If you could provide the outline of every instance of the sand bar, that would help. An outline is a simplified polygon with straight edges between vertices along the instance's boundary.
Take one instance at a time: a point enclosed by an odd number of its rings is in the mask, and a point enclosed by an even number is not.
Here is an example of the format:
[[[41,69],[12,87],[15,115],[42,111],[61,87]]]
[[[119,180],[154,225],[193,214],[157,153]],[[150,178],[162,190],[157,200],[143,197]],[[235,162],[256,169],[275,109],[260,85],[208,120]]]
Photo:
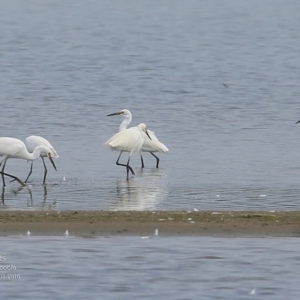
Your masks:
[[[194,211],[190,212],[184,211],[59,211],[0,211],[0,236],[17,235],[24,235],[29,230],[32,235],[63,235],[67,229],[70,235],[87,236],[134,235],[149,236],[153,235],[157,228],[160,236],[190,235],[232,237],[253,236],[257,237],[274,236],[300,236],[300,211],[281,212],[245,211],[232,212],[224,211]]]

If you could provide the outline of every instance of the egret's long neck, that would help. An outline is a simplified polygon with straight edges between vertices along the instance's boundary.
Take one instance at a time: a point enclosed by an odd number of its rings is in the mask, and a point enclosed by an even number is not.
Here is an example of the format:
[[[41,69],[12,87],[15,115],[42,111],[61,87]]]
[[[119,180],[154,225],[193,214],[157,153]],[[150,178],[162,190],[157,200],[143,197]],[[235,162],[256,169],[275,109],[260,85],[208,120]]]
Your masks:
[[[130,124],[132,119],[132,115],[131,114],[127,116],[124,116],[124,119],[120,125],[119,130],[120,131],[125,130],[129,124]]]
[[[37,159],[39,158],[42,151],[46,149],[47,152],[47,149],[43,146],[39,146],[37,147],[36,147],[32,153],[28,152],[26,154],[26,159],[28,160],[32,160],[32,161]]]

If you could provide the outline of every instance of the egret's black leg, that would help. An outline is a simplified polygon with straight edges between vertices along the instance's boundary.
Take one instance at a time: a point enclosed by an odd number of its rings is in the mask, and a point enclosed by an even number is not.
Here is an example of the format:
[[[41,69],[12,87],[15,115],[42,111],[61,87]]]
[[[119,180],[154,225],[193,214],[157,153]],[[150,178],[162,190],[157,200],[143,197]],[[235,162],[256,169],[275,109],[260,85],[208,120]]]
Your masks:
[[[0,163],[0,167],[1,166],[3,162],[3,166],[0,172],[1,174],[3,185],[4,188],[6,186],[5,182],[4,175],[10,177],[15,179],[13,180],[17,180],[22,186],[26,186],[24,182],[19,179],[18,177],[5,173],[4,172],[5,167],[6,165],[7,159],[3,161]]]
[[[4,176],[4,172],[3,174],[5,166],[7,161],[7,157],[5,160],[4,158],[4,162],[3,160],[0,165],[3,163],[3,166],[1,170],[1,173],[3,185],[4,188],[6,186]]]
[[[128,181],[129,169],[131,169],[132,170],[130,166],[129,165],[130,160],[130,156],[129,156],[126,167],[127,167],[127,179]],[[134,174],[134,173],[133,172],[133,174]]]
[[[31,167],[28,175],[24,182],[26,183],[28,180],[32,172],[33,164],[33,160],[31,163]]]
[[[1,172],[2,179],[3,185],[3,187],[7,186],[5,185],[5,181],[3,173]]]
[[[140,153],[141,163],[141,168],[144,168],[144,163],[141,151]]]
[[[46,165],[44,161],[44,157],[42,157],[42,159],[44,167],[44,175],[43,184],[45,184],[47,174],[47,170]]]
[[[14,178],[14,180],[18,181],[22,186],[26,186],[26,184],[17,177],[3,172],[2,171],[0,172],[3,180],[3,181],[5,187],[4,175],[9,177]]]
[[[3,185],[4,188],[5,186],[5,182],[3,173],[1,172],[2,179]]]
[[[130,172],[131,170],[132,175],[134,175],[134,171],[133,170],[129,165],[121,164],[120,165],[119,160],[121,156],[121,154],[124,152],[122,151],[121,151],[116,163],[118,165],[123,166],[127,168],[127,172],[129,168]]]
[[[156,159],[157,163],[156,164],[156,168],[158,168],[159,164],[160,159],[159,161],[159,159],[154,153],[150,152],[151,156],[152,154]]]

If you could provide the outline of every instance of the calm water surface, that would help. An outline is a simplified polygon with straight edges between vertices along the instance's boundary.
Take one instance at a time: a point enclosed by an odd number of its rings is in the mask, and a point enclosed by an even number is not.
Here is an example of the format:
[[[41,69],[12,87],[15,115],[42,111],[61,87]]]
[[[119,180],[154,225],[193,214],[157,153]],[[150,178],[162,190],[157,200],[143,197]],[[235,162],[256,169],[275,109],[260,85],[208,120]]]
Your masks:
[[[1,271],[1,278],[14,274],[20,275],[20,279],[12,280],[0,280],[2,299],[45,299],[147,299],[266,299],[275,300],[299,298],[300,253],[299,238],[239,238],[233,239],[201,237],[154,237],[147,239],[139,237],[100,237],[94,238],[72,237],[49,237],[18,236],[1,238],[1,244],[7,244],[1,253],[7,261],[0,263],[0,267],[13,265],[15,271]]]
[[[299,81],[300,59],[299,19],[300,2],[296,1],[172,1],[149,1],[138,4],[134,1],[44,1],[3,1],[0,13],[1,42],[0,47],[0,76],[1,136],[12,136],[23,140],[30,134],[42,135],[50,140],[60,155],[56,161],[57,173],[49,163],[47,186],[42,186],[43,168],[41,160],[35,162],[30,186],[20,189],[17,183],[10,183],[2,193],[1,209],[73,209],[138,210],[151,209],[174,210],[205,209],[288,210],[300,208],[300,163],[299,158],[300,126],[294,124],[300,117],[299,105],[300,89]],[[130,109],[133,114],[133,126],[144,121],[170,149],[169,154],[157,154],[161,158],[160,169],[156,169],[152,155],[144,154],[146,168],[141,172],[139,156],[133,157],[131,161],[136,174],[127,181],[125,169],[114,164],[119,154],[103,147],[103,143],[117,131],[122,118],[105,116],[124,108]],[[20,160],[8,160],[6,171],[25,179],[30,165]],[[125,153],[122,160],[128,161]]]
[[[291,210],[300,208],[300,162],[299,158],[300,126],[294,123],[299,120],[300,77],[300,2],[275,0],[183,1],[172,0],[154,1],[57,1],[2,1],[0,13],[0,78],[1,136],[12,136],[23,140],[33,134],[46,137],[59,152],[56,173],[48,162],[47,186],[42,186],[43,168],[41,160],[35,162],[30,184],[23,188],[12,182],[2,191],[0,208],[4,210],[65,210],[69,209],[142,210],[189,210],[195,208],[202,210]],[[142,239],[138,237],[93,238],[67,237],[28,237],[22,236],[1,238],[2,252],[8,263],[16,267],[15,273],[22,277],[18,280],[1,280],[1,297],[7,299],[39,299],[43,298],[56,299],[120,299],[299,299],[299,239],[230,239],[179,237]],[[144,121],[170,149],[170,153],[158,155],[161,159],[160,168],[156,170],[153,156],[144,154],[146,169],[141,170],[139,156],[133,157],[131,162],[136,174],[127,181],[125,169],[115,165],[118,154],[104,147],[103,143],[117,131],[122,118],[105,116],[124,108],[131,109],[134,125]],[[6,171],[25,179],[30,166],[24,161],[10,159]]]

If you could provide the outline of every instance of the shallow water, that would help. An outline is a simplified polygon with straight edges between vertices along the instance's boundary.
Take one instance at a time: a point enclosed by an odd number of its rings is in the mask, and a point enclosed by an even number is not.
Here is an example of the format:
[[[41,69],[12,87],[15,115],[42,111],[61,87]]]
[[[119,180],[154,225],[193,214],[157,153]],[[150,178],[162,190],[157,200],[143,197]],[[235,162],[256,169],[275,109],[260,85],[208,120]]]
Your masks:
[[[62,232],[62,237],[48,237],[20,236],[0,238],[2,244],[6,245],[1,254],[5,259],[0,266],[12,266],[13,271],[2,271],[0,283],[2,299],[15,299],[19,297],[23,299],[80,299],[88,297],[90,299],[158,299],[234,299],[298,299],[300,291],[298,282],[300,266],[299,239],[295,238],[238,238],[234,239],[202,237],[163,237],[159,236],[147,238],[139,237],[103,237],[89,238],[69,236],[64,237]],[[20,275],[19,279],[4,280],[10,275],[12,279],[13,274]]]
[[[23,139],[32,134],[46,136],[59,153],[56,173],[48,162],[47,186],[42,186],[43,170],[42,161],[35,162],[30,185],[21,189],[17,183],[9,183],[2,192],[0,210],[65,210],[69,209],[142,210],[190,210],[194,208],[201,210],[291,210],[300,208],[299,159],[300,126],[294,123],[300,119],[298,105],[300,93],[299,78],[300,59],[299,18],[300,1],[257,1],[181,1],[173,0],[140,2],[129,1],[58,1],[2,1],[0,13],[1,42],[0,47],[0,81],[1,135]],[[7,299],[52,299],[115,298],[144,299],[295,299],[299,299],[299,242],[295,238],[234,239],[199,237],[162,237],[143,239],[139,237],[113,237],[89,239],[81,237],[65,236],[60,237],[21,236],[1,238],[1,255],[6,257],[6,263],[16,266],[15,274],[20,274],[20,280],[1,280],[1,297]],[[105,116],[124,108],[130,109],[133,114],[133,126],[143,121],[170,149],[169,154],[157,154],[161,159],[160,168],[156,170],[154,158],[144,153],[146,167],[142,172],[138,155],[130,160],[136,174],[127,181],[124,169],[115,165],[118,154],[105,148],[102,144],[117,131],[122,118]],[[30,166],[24,161],[10,159],[5,171],[25,179]]]
[[[55,1],[5,1],[0,12],[1,41],[0,48],[0,73],[1,135],[23,139],[32,134],[45,136],[53,145],[61,156],[56,162],[58,172],[48,163],[47,190],[42,185],[43,169],[41,161],[35,162],[30,186],[20,189],[17,183],[8,184],[2,195],[1,209],[152,209],[173,210],[206,209],[281,210],[300,209],[300,200],[298,155],[300,126],[294,124],[300,117],[298,102],[300,94],[299,77],[300,58],[299,17],[300,2],[294,1],[212,1],[154,1],[138,4],[134,1]],[[156,171],[153,156],[144,153],[146,168],[141,172],[139,156],[132,157],[131,164],[137,174],[126,181],[125,168],[114,165],[119,154],[103,147],[103,143],[117,131],[122,118],[105,116],[124,108],[130,109],[133,114],[133,126],[144,121],[170,149],[169,154],[157,154],[161,159],[160,168]],[[5,171],[25,179],[30,166],[24,161],[10,159]],[[123,160],[127,161],[127,155],[123,153]]]

